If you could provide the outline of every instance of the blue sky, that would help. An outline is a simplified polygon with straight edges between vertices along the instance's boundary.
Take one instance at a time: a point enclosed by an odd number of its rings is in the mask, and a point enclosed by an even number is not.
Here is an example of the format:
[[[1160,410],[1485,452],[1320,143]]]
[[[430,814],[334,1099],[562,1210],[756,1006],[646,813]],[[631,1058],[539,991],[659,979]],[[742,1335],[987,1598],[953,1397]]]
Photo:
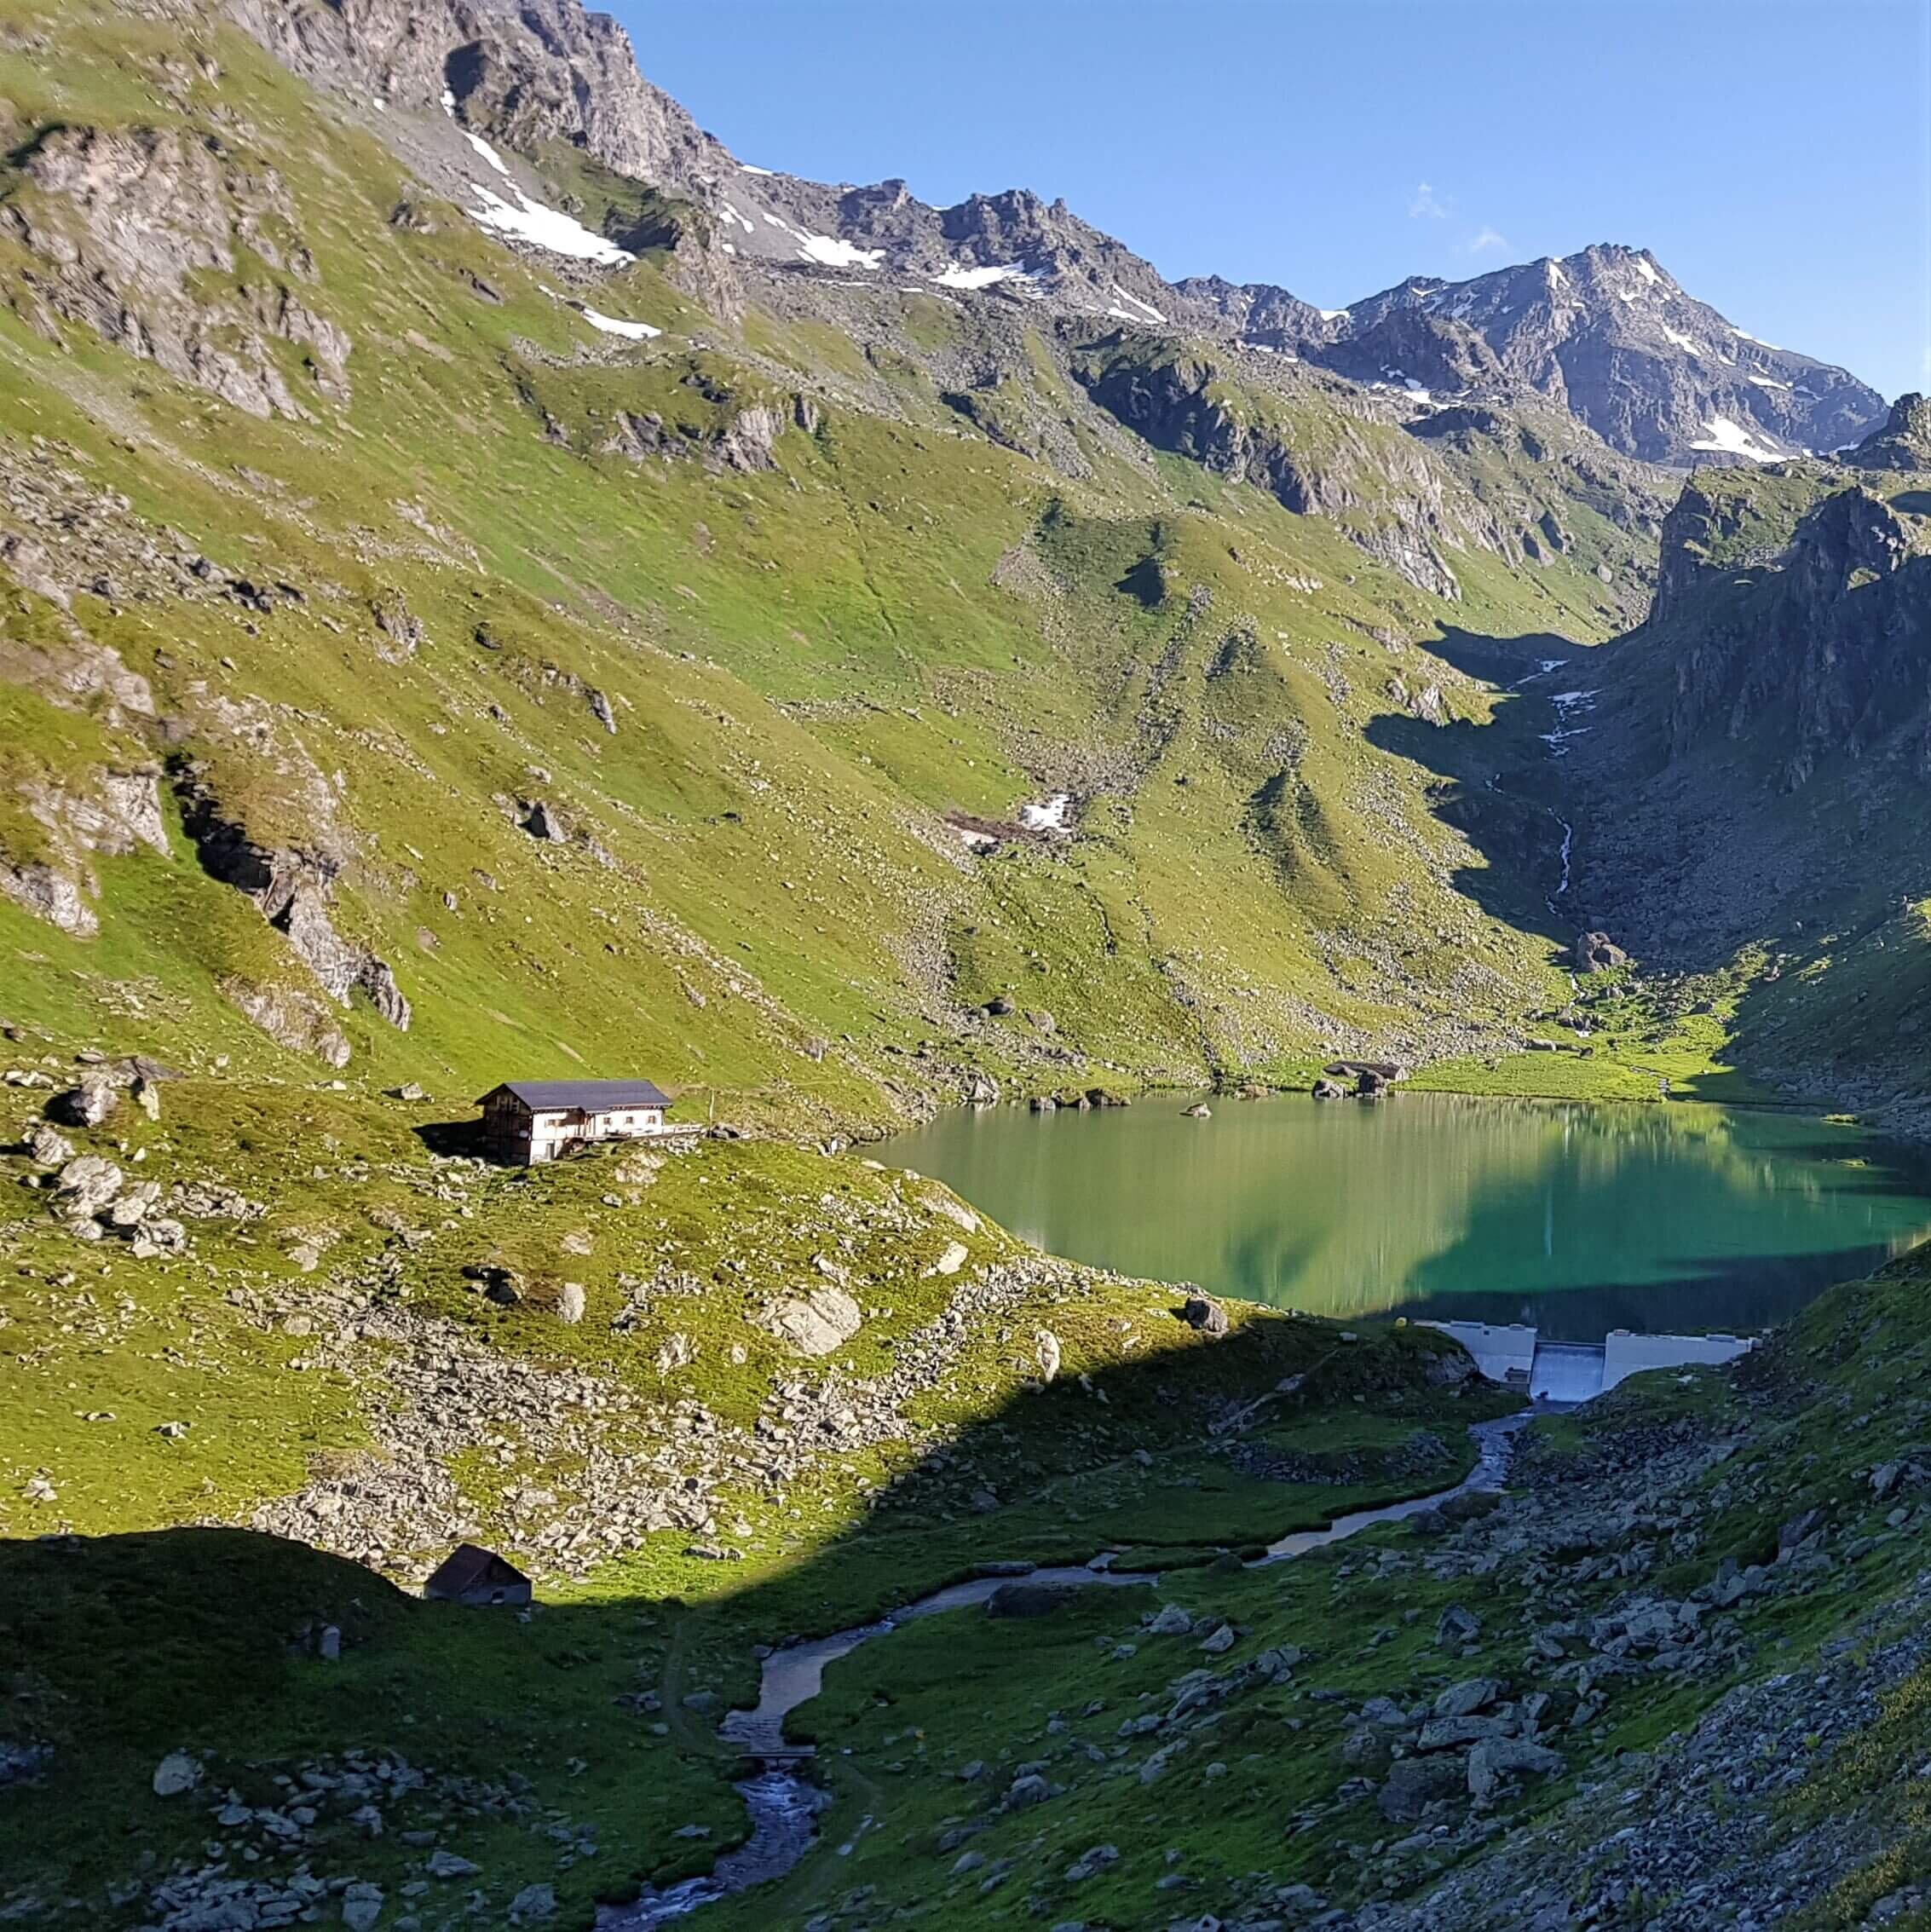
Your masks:
[[[1417,272],[1452,277],[1610,239],[1649,247],[1680,282],[1762,339],[1840,361],[1889,395],[1931,381],[1931,0],[602,0],[631,31],[642,68],[745,160],[821,180],[867,182],[896,175],[935,205],[1017,185],[1056,197],[1175,277],[1195,272],[1278,282],[1321,306],[1338,306]]]

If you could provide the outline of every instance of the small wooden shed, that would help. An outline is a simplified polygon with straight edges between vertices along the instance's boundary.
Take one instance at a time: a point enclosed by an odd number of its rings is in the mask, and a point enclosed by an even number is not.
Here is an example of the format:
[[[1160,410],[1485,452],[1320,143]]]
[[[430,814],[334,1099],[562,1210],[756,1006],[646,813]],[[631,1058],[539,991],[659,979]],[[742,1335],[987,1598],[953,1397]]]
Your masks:
[[[430,1576],[424,1588],[424,1596],[429,1600],[456,1602],[472,1606],[530,1605],[533,1596],[530,1579],[499,1554],[467,1542],[458,1546]]]

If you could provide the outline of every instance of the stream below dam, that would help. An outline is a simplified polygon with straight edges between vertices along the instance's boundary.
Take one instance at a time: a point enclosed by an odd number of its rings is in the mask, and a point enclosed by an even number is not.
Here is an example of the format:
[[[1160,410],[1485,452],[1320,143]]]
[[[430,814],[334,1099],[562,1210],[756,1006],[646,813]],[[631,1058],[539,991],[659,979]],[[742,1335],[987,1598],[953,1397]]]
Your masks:
[[[775,1649],[763,1662],[758,1704],[729,1713],[718,1727],[719,1739],[761,1766],[757,1773],[737,1785],[751,1820],[751,1833],[741,1844],[721,1855],[711,1872],[647,1891],[631,1905],[603,1908],[597,1919],[600,1932],[634,1932],[672,1923],[720,1899],[782,1877],[799,1863],[816,1840],[815,1820],[828,1796],[798,1768],[810,1758],[809,1748],[786,1745],[783,1724],[789,1715],[820,1694],[827,1666],[907,1623],[942,1612],[982,1606],[1003,1586],[1022,1578],[1029,1584],[1122,1588],[1155,1584],[1158,1572],[1115,1571],[1110,1553],[1100,1553],[1082,1566],[1036,1566],[989,1561],[981,1574],[933,1592],[873,1623]],[[1478,1456],[1468,1474],[1453,1485],[1415,1498],[1352,1512],[1321,1529],[1288,1532],[1271,1544],[1252,1566],[1261,1567],[1292,1560],[1381,1523],[1399,1520],[1470,1491],[1499,1491],[1505,1483],[1514,1438],[1533,1414],[1527,1409],[1470,1427]]]

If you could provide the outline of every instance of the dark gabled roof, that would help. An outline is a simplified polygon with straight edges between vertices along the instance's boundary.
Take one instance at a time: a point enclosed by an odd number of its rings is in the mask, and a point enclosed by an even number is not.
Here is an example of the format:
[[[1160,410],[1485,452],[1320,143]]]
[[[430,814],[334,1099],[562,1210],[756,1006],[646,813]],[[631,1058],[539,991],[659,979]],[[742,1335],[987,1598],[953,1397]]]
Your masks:
[[[527,1583],[528,1578],[500,1555],[467,1542],[458,1546],[429,1577],[424,1587],[426,1593],[458,1595],[481,1588],[496,1589]]]
[[[508,1091],[533,1111],[577,1109],[596,1111],[624,1107],[668,1107],[672,1099],[648,1079],[613,1081],[519,1081],[503,1083],[490,1093]],[[492,1096],[487,1093],[477,1104],[481,1104]]]

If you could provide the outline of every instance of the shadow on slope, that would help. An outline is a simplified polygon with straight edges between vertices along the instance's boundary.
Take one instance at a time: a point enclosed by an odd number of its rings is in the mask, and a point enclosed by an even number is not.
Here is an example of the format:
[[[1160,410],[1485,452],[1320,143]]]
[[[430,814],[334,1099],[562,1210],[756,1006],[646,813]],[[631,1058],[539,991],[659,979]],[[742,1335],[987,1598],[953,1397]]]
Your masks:
[[[753,1701],[753,1647],[861,1623],[993,1560],[1080,1561],[1104,1548],[1247,1548],[1358,1506],[1451,1485],[1468,1465],[1462,1425],[1511,1407],[1511,1399],[1457,1383],[1461,1358],[1433,1331],[1387,1329],[1352,1341],[1329,1324],[1249,1311],[1227,1337],[1208,1341],[1179,1324],[1145,1358],[1021,1390],[931,1443],[882,1493],[821,1542],[753,1566],[682,1565],[708,1588],[689,1599],[641,1581],[519,1612],[425,1602],[345,1559],[245,1529],[183,1527],[132,1535],[0,1542],[0,1641],[13,1694],[0,1724],[0,1907],[32,1918],[68,1900],[95,1926],[150,1924],[196,1898],[270,1915],[313,1877],[323,1899],[349,1883],[413,1888],[417,1913],[500,1916],[526,1886],[553,1886],[567,1923],[586,1923],[591,1904],[708,1866],[745,1828],[735,1756],[715,1733],[725,1708]],[[187,1788],[163,1796],[156,1775],[175,1755]]]

